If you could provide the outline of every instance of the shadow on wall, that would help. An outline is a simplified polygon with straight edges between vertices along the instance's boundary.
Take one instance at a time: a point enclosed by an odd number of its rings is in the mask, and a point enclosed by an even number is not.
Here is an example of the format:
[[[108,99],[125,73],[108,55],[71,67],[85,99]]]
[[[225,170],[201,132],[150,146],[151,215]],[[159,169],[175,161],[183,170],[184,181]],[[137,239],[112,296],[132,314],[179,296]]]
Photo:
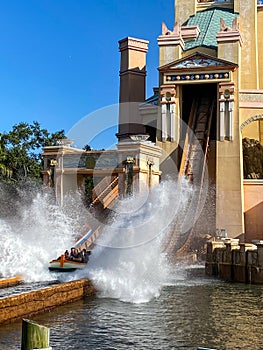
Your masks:
[[[250,242],[253,240],[263,240],[263,219],[262,215],[263,211],[263,202],[261,202],[247,211],[245,213],[245,226],[246,238],[246,242]]]

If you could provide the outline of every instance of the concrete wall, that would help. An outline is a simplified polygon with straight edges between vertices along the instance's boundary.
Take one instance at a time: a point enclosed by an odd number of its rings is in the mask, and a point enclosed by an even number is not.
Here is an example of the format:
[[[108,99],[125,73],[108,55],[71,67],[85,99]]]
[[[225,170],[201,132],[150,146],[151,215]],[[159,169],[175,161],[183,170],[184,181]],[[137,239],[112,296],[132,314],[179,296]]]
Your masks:
[[[207,275],[221,278],[227,281],[236,282],[256,284],[263,284],[263,246],[262,241],[256,245],[247,243],[242,243],[238,244],[238,240],[234,239],[227,239],[224,241],[218,241],[208,242],[207,247],[207,252],[205,270]]]
[[[95,294],[95,290],[90,281],[86,279],[59,284],[39,290],[4,298],[0,299],[0,324],[12,322],[23,317],[48,310],[60,305],[74,301],[83,298],[83,297]]]

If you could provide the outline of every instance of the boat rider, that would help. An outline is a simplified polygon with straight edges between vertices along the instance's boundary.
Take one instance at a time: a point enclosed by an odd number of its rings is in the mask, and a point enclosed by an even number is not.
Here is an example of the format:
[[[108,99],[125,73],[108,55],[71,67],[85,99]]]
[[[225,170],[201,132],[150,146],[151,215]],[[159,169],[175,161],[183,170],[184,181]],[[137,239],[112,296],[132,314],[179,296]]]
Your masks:
[[[80,252],[77,251],[79,250],[73,247],[71,248],[71,252],[69,258],[69,259],[75,261],[81,261],[82,257]]]
[[[68,250],[66,250],[64,254],[65,258],[65,259],[69,260],[70,258],[70,254]]]
[[[89,259],[90,252],[88,251],[84,248],[81,252],[82,260],[82,262],[87,263],[88,263]]]

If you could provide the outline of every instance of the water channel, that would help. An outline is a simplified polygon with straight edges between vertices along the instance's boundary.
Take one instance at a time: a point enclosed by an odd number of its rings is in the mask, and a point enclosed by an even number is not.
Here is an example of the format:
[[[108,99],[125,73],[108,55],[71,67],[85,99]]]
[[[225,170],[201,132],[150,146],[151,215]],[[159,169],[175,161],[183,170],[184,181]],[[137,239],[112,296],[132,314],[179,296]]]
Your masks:
[[[123,302],[116,298],[92,297],[60,307],[47,313],[37,315],[32,318],[41,324],[50,327],[50,344],[53,350],[72,349],[114,349],[118,350],[131,349],[178,349],[194,350],[199,346],[231,350],[243,349],[256,350],[263,348],[263,323],[263,288],[259,286],[226,283],[221,281],[204,277],[204,267],[193,267],[183,268],[177,267],[176,275],[171,283],[162,287],[159,297],[144,303]],[[21,334],[21,321],[8,325],[2,325],[0,329],[0,350],[16,350],[20,348]]]

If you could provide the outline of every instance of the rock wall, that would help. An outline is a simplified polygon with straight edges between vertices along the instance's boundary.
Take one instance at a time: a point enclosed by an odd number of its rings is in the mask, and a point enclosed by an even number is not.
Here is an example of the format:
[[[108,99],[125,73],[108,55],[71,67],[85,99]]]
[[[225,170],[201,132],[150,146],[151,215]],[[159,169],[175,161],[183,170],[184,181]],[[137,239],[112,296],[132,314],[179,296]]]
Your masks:
[[[0,324],[4,323],[8,323],[23,317],[49,310],[57,306],[71,302],[82,298],[85,296],[89,296],[95,294],[95,290],[90,281],[86,279],[85,279],[64,283],[38,290],[0,299]]]
[[[226,240],[207,242],[207,250],[205,270],[207,275],[221,278],[227,281],[248,283],[255,284],[263,284],[263,242],[261,241],[255,244],[249,243],[239,243],[237,239],[224,239]]]

